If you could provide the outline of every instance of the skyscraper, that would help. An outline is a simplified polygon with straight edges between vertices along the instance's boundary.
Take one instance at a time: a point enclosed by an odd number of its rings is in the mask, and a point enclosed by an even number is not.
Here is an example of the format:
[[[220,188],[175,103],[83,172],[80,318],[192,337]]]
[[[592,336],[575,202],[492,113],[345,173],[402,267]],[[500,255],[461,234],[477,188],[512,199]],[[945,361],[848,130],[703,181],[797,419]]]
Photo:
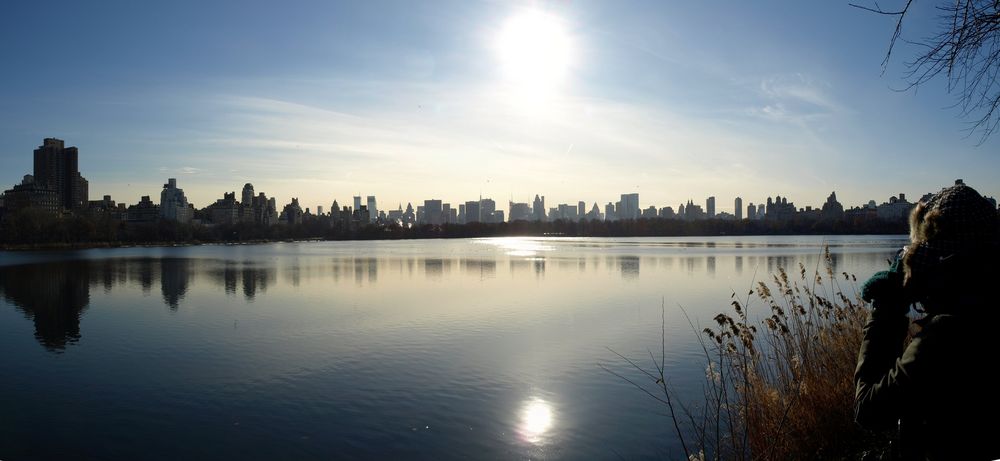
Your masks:
[[[546,213],[544,201],[544,195],[540,198],[536,193],[533,203],[532,212],[533,210],[533,219],[536,221],[545,221]]]
[[[496,210],[495,201],[491,199],[487,198],[488,199],[480,199],[480,220],[486,223],[490,223],[494,222],[494,215]]]
[[[34,182],[37,187],[55,191],[59,197],[61,206],[68,210],[76,210],[85,208],[89,201],[87,181],[80,175],[78,167],[78,149],[74,147],[65,147],[64,141],[56,138],[44,138],[43,145],[34,150]]]
[[[242,199],[241,204],[245,207],[250,207],[252,204],[254,196],[254,186],[250,183],[246,183],[242,190]]]
[[[182,189],[177,188],[176,178],[169,178],[167,184],[164,184],[161,194],[159,210],[160,217],[166,220],[171,220],[186,223],[191,220],[193,212],[186,198]]]
[[[715,196],[709,196],[706,201],[706,211],[707,217],[711,219],[715,217]]]
[[[617,214],[619,219],[637,219],[640,217],[639,200],[639,193],[631,193],[629,194],[621,194],[621,209]]]
[[[372,195],[367,197],[367,208],[369,212],[371,222],[375,222],[378,216],[378,212],[376,204],[376,197]]]
[[[425,223],[438,225],[442,223],[442,200],[425,200],[423,205]]]
[[[467,201],[465,204],[465,223],[480,222],[482,221],[481,216],[480,201]]]
[[[516,203],[512,201],[509,201],[509,209],[508,218],[511,222],[519,220],[527,220],[530,218],[531,214],[530,208],[527,203]]]
[[[361,196],[353,196],[353,210],[359,210],[361,207]]]
[[[742,200],[740,197],[736,197],[734,203],[734,213],[736,220],[743,220],[743,209]]]

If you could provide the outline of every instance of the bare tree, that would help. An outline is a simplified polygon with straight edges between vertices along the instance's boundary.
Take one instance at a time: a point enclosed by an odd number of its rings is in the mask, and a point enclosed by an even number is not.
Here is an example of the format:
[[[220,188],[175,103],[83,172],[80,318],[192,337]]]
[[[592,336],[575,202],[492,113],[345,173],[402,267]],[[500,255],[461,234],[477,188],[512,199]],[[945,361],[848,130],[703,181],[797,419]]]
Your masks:
[[[939,11],[938,29],[932,36],[916,41],[902,40],[919,48],[915,59],[905,63],[907,69],[905,76],[908,84],[904,91],[915,88],[940,76],[947,80],[947,90],[956,96],[957,101],[954,107],[959,109],[961,117],[970,119],[969,135],[978,134],[980,144],[986,141],[1000,125],[1000,45],[1000,0],[954,0],[941,2],[934,7]],[[871,6],[850,4],[855,7],[878,14],[896,16],[897,20],[882,66],[884,73],[901,34],[904,22],[914,0],[908,0],[901,8],[894,10],[885,10],[876,2]]]

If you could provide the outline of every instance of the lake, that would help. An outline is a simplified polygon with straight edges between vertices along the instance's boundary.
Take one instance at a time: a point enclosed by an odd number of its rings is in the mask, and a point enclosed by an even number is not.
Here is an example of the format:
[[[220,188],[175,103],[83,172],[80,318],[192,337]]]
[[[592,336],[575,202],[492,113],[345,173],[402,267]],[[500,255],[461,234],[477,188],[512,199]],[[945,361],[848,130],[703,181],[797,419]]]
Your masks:
[[[687,319],[706,325],[717,312],[728,311],[732,292],[744,297],[756,280],[768,280],[777,268],[822,270],[822,247],[829,245],[835,272],[854,273],[860,281],[887,266],[886,260],[907,241],[904,236],[605,238],[535,238],[285,243],[253,245],[104,249],[66,252],[0,253],[0,459],[592,459],[679,458],[679,446],[662,406],[599,366],[641,379],[613,350],[648,365],[648,350],[660,351],[662,315],[667,376],[682,397],[697,399],[706,373],[696,334]]]

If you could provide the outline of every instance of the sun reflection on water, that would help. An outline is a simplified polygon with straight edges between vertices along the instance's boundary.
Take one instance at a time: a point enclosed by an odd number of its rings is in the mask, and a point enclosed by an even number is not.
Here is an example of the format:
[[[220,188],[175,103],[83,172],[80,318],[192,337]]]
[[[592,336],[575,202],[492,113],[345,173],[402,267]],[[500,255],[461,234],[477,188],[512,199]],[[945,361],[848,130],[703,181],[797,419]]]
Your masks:
[[[554,417],[552,407],[549,403],[542,399],[536,397],[527,401],[522,408],[520,418],[519,431],[523,439],[528,442],[534,444],[539,444],[543,442],[554,423]]]
[[[506,238],[495,238],[482,241],[485,243],[495,245],[501,249],[509,256],[524,257],[530,257],[537,256],[542,252],[554,251],[554,247],[536,239],[512,237]]]

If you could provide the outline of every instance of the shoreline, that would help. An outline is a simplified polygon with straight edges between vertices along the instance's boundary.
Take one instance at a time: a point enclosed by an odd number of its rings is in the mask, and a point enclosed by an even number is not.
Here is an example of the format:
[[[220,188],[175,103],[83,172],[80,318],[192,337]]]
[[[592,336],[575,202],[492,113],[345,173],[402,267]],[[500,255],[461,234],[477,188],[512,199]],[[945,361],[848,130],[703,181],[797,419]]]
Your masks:
[[[461,236],[457,235],[413,236],[390,238],[356,238],[336,239],[316,238],[294,239],[254,239],[243,241],[199,241],[177,242],[143,242],[139,243],[125,242],[52,243],[34,244],[0,244],[0,252],[26,252],[71,251],[98,249],[147,248],[158,248],[208,246],[212,245],[225,246],[258,245],[278,243],[338,242],[369,241],[428,240],[475,238],[559,238],[563,237],[580,238],[611,238],[662,237],[666,238],[689,237],[763,237],[772,236],[776,237],[819,236],[898,236],[904,238],[909,237],[905,234],[893,233],[742,233],[740,234],[657,235],[558,235],[546,234]]]

